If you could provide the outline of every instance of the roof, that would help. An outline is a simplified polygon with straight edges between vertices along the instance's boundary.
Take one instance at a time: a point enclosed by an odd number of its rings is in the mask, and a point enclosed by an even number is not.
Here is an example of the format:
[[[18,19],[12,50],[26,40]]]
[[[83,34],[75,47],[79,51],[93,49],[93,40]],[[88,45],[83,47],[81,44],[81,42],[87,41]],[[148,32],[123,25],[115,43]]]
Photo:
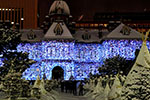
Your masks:
[[[51,6],[49,12],[49,14],[61,14],[70,15],[70,10],[66,2],[62,0],[55,0]]]
[[[81,28],[79,31],[78,29],[74,35],[73,35],[76,41],[79,42],[83,42],[87,43],[98,42],[98,44],[101,40],[99,37],[99,33],[98,35],[99,31],[100,30],[95,29],[89,30],[91,29],[88,30],[84,29],[82,30]]]
[[[38,42],[42,41],[42,39],[44,36],[43,30],[36,30],[27,29],[19,31],[22,33],[21,40],[23,41],[34,42]]]
[[[135,30],[127,26],[122,23],[121,24],[106,36],[105,39],[141,39],[141,34]]]
[[[44,38],[44,39],[48,40],[46,39],[74,39],[71,33],[65,24],[66,23],[60,22],[53,22],[53,23],[48,30],[45,35]]]

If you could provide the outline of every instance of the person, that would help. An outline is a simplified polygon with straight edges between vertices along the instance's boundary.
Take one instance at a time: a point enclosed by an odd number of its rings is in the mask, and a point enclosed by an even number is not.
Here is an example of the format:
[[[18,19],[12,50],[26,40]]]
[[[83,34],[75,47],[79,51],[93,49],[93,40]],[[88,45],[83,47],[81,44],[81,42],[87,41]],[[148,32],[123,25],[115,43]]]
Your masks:
[[[69,89],[69,82],[67,81],[65,81],[65,92],[67,93]]]
[[[64,80],[61,80],[61,92],[64,92]]]
[[[83,96],[83,82],[81,81],[79,85],[79,96]]]
[[[77,82],[75,79],[73,82],[73,94],[76,95],[77,95],[77,90],[76,86]]]

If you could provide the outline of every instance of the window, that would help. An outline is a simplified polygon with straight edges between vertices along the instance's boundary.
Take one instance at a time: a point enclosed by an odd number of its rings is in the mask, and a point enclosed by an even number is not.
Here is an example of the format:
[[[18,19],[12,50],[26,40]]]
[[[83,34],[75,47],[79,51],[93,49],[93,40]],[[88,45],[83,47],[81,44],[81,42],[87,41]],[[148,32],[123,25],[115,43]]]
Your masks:
[[[36,36],[33,30],[29,30],[31,31],[27,34],[28,39],[31,40],[35,39],[36,37]]]
[[[120,32],[121,33],[124,35],[129,35],[131,31],[131,29],[129,27],[125,26],[123,26]]]
[[[62,35],[63,31],[63,30],[60,24],[58,23],[54,29],[55,36],[56,35]]]
[[[89,40],[91,37],[92,36],[86,33],[82,35],[82,39],[85,40]]]

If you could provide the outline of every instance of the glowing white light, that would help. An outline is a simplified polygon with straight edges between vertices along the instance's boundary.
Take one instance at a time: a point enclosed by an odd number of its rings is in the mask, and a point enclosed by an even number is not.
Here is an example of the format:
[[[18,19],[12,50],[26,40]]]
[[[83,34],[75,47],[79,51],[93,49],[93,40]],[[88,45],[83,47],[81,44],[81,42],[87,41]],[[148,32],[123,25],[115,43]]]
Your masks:
[[[11,24],[14,24],[14,22],[11,22]]]
[[[24,19],[25,18],[21,18],[22,22]]]

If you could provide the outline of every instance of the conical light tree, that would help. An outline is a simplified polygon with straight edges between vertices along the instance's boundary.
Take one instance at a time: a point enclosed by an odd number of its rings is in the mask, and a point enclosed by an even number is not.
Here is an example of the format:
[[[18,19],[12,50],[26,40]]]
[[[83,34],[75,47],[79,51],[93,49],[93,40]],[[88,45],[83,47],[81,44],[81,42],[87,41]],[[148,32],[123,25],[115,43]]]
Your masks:
[[[93,100],[108,100],[108,93],[110,92],[109,81],[108,77],[106,76],[107,79],[105,87],[103,91],[104,92],[100,94]]]
[[[98,82],[93,92],[92,100],[93,99],[94,99],[98,97],[99,95],[103,94],[104,90],[103,86],[102,85],[102,79],[101,75],[98,79]]]
[[[118,76],[120,75],[116,75],[115,81],[114,82],[108,95],[108,100],[113,100],[119,97],[120,97],[121,91],[122,90],[122,86]]]
[[[148,49],[146,45],[146,41],[149,34],[149,32],[147,32],[144,40],[144,37],[143,39],[143,43],[140,51],[138,55],[135,63],[129,73],[125,81],[124,85],[122,89],[121,98],[120,96],[119,100],[150,100],[150,94],[149,96],[150,92],[150,55]]]

